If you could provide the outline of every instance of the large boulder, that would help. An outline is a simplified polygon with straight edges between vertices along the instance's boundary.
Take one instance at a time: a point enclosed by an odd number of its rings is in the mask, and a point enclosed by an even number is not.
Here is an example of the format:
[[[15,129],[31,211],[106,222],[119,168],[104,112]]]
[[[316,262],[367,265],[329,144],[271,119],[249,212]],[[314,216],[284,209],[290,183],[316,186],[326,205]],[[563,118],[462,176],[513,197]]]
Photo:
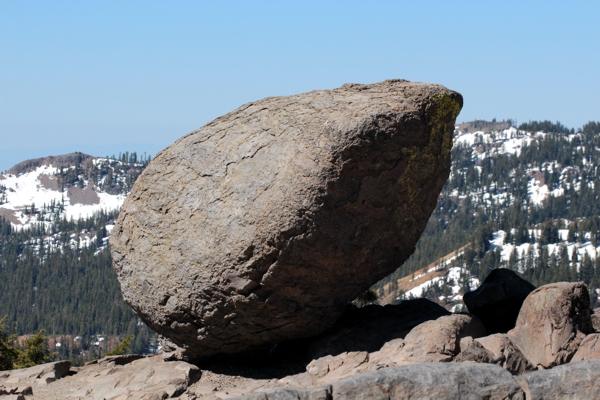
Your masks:
[[[574,283],[560,282],[542,286],[531,293],[524,302],[518,317],[515,328],[509,331],[507,335],[534,367],[548,368],[569,362],[577,350],[585,335],[593,332],[589,306],[590,302],[587,287],[583,282]]]
[[[464,294],[463,300],[470,313],[477,316],[482,322],[490,334],[499,333],[505,333],[514,327],[521,307],[526,298],[535,288],[535,286],[518,276],[514,271],[503,268],[499,268],[493,270],[485,279],[483,283],[475,290]]]
[[[167,338],[164,348],[176,350],[174,357],[192,359],[237,352],[293,338],[315,335],[331,326],[353,298],[396,269],[410,256],[435,206],[439,192],[448,176],[455,119],[462,105],[461,95],[438,85],[392,80],[370,85],[347,84],[335,90],[315,91],[294,96],[269,98],[247,104],[189,134],[158,154],[136,181],[110,237],[111,253],[125,299],[151,328]]]

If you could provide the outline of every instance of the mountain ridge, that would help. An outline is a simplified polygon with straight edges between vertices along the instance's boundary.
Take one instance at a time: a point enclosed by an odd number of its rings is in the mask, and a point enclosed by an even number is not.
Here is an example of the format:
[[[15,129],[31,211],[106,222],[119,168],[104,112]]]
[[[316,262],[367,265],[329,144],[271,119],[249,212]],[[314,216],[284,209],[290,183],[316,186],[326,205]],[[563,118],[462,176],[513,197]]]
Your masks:
[[[597,167],[600,151],[600,124],[592,122],[576,131],[548,121],[530,122],[517,127],[510,121],[475,121],[458,124],[455,132],[451,174],[413,256],[395,272],[374,286],[383,302],[399,302],[404,298],[425,296],[457,312],[462,307],[461,296],[467,290],[473,289],[493,267],[511,268],[537,285],[558,279],[586,281],[592,292],[599,286],[600,265],[595,253],[600,250],[600,172]],[[120,207],[100,207],[92,195],[124,198],[149,160],[130,153],[123,153],[117,157],[97,157],[78,152],[22,161],[0,176],[0,299],[0,317],[8,315],[15,333],[30,334],[42,327],[63,335],[83,335],[135,333],[139,351],[150,348],[150,334],[123,301],[107,249],[107,240]],[[9,197],[25,187],[8,186],[8,178],[16,180],[32,173],[30,180],[33,197],[14,203]],[[452,253],[442,275],[435,267],[436,275],[418,277],[414,285],[400,288],[398,282],[410,281],[413,273],[417,276],[435,262]],[[53,203],[36,196],[51,191],[58,196]],[[95,209],[89,213],[65,212],[69,207]]]

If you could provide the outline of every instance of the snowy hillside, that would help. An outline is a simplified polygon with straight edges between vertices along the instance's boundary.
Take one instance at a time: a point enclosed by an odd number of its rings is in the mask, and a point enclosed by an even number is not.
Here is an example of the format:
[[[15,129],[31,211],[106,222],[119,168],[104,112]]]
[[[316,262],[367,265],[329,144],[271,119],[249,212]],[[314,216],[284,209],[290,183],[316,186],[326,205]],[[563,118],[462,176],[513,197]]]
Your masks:
[[[83,187],[60,188],[56,176],[59,172],[58,168],[48,165],[44,165],[30,172],[19,175],[8,174],[0,176],[0,185],[4,187],[0,214],[11,222],[18,228],[27,228],[36,223],[43,222],[48,224],[52,222],[46,216],[54,215],[56,211],[67,219],[75,219],[86,218],[102,210],[110,211],[121,207],[126,195],[112,195],[95,188],[88,179],[83,181]]]
[[[89,218],[101,211],[110,212],[120,208],[133,182],[145,165],[134,160],[99,158],[78,153],[68,155],[27,161],[16,166],[0,176],[0,216],[5,218],[17,229],[29,228],[41,224],[49,226],[58,219],[75,220]]]
[[[597,255],[600,248],[600,172],[598,168],[600,157],[600,124],[592,122],[577,130],[566,128],[559,123],[531,122],[515,127],[512,121],[494,122],[474,121],[456,126],[450,176],[441,194],[435,210],[413,256],[393,274],[375,286],[384,302],[392,302],[414,296],[424,296],[455,310],[463,293],[474,288],[495,267],[511,268],[536,285],[562,280],[573,281],[584,280],[593,291],[600,286],[600,259]]]
[[[0,316],[6,315],[15,325],[15,332],[21,335],[33,333],[42,328],[51,333],[90,337],[97,334],[118,335],[126,332],[135,334],[140,352],[148,351],[150,332],[139,320],[122,298],[107,245],[109,236],[124,200],[138,176],[149,162],[147,158],[139,159],[135,153],[127,153],[114,157],[93,157],[79,152],[65,155],[24,161],[0,175]]]

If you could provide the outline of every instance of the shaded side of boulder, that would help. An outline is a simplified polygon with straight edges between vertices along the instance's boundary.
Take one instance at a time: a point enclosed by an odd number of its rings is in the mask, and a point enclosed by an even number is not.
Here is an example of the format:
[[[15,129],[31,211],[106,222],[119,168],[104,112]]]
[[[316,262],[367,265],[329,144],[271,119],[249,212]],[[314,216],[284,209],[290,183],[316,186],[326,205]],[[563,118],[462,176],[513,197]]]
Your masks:
[[[521,307],[526,298],[535,288],[535,286],[518,276],[516,272],[503,268],[493,269],[483,282],[475,291],[465,293],[463,300],[470,313],[478,317],[482,322],[490,334],[499,333],[505,333],[514,327]]]
[[[328,355],[336,355],[346,352],[364,351],[371,352],[377,351],[387,342],[393,339],[405,336],[411,329],[428,320],[434,320],[442,316],[451,315],[445,308],[427,299],[413,299],[404,301],[399,304],[382,306],[372,305],[360,308],[349,307],[342,315],[332,328],[312,340],[309,346],[310,357],[314,359]]]
[[[310,92],[294,96],[268,98],[245,105],[187,135],[157,155],[140,176],[126,200],[110,238],[111,254],[124,297],[147,325],[168,339],[163,348],[173,350],[176,358],[199,359],[221,354],[232,354],[294,338],[314,336],[332,326],[351,300],[397,268],[410,256],[435,206],[440,191],[448,176],[455,119],[462,106],[462,96],[441,86],[393,80],[370,85],[349,84],[334,90]]]
[[[531,293],[524,302],[518,317],[515,328],[508,332],[508,336],[534,367],[548,368],[568,362],[572,358],[585,335],[593,331],[589,306],[589,295],[586,285],[582,282],[576,283],[560,282],[542,286]]]
[[[548,370],[536,371],[527,373],[516,378],[522,388],[528,400],[597,399],[600,392],[600,360],[592,360],[566,364]]]

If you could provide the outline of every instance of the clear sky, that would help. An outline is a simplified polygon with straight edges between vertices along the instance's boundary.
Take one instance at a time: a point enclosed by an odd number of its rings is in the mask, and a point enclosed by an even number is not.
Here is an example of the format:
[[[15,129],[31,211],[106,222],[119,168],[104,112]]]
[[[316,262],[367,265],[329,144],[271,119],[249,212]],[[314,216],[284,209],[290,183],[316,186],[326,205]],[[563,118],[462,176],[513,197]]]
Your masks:
[[[27,158],[81,151],[94,155],[110,155],[125,151],[155,153],[185,134],[247,102],[269,96],[284,95],[338,87],[347,82],[370,83],[392,78],[439,83],[462,93],[466,102],[458,122],[476,119],[558,120],[569,127],[579,127],[591,120],[600,120],[600,1],[590,1],[332,1],[125,1],[54,1],[0,0],[0,172]]]

